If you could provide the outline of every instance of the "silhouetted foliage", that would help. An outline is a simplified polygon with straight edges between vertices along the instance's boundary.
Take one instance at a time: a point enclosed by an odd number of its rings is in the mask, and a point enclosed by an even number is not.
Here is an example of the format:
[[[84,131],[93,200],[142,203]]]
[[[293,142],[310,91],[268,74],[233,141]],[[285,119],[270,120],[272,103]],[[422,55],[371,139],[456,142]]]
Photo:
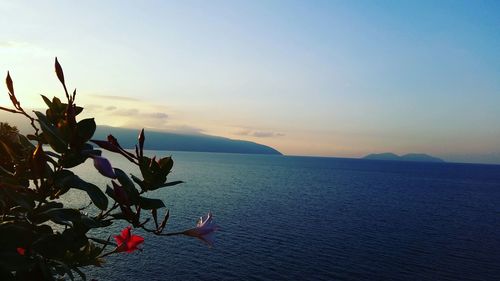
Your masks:
[[[51,99],[41,96],[48,107],[45,112],[34,111],[34,118],[24,110],[14,92],[14,84],[8,72],[6,80],[9,96],[14,108],[0,107],[4,111],[22,115],[30,120],[34,133],[24,136],[17,129],[5,123],[0,124],[0,280],[47,280],[74,279],[75,273],[86,279],[81,267],[102,265],[104,257],[111,254],[134,251],[143,240],[141,236],[131,235],[132,228],[128,227],[115,237],[116,244],[109,238],[104,240],[88,235],[91,229],[108,227],[117,220],[122,220],[153,234],[167,236],[183,234],[199,238],[210,244],[211,240],[203,238],[217,229],[210,216],[195,228],[180,232],[164,233],[170,214],[161,200],[144,196],[148,191],[179,184],[180,181],[166,182],[174,163],[171,157],[151,158],[144,155],[145,134],[143,129],[139,134],[134,154],[123,149],[118,140],[111,135],[105,140],[92,140],[97,125],[93,118],[77,120],[83,108],[75,104],[76,89],[70,94],[67,89],[62,68],[56,57],[55,66],[56,74],[63,87],[66,98],[65,103],[56,97]],[[110,184],[106,186],[105,192],[97,186],[82,179],[70,170],[91,158],[98,173],[109,178]],[[67,208],[59,197],[73,188],[86,192],[95,208],[86,207],[81,209]],[[141,175],[130,175],[110,163],[95,146],[121,155],[139,167]]]

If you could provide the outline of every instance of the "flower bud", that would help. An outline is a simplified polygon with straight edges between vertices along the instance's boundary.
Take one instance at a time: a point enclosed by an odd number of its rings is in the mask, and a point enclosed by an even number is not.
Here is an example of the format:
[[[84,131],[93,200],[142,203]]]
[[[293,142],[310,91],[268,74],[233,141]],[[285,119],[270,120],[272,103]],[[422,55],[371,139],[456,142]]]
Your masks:
[[[94,162],[94,166],[98,171],[98,172],[104,176],[111,178],[116,178],[116,174],[115,174],[110,162],[105,158],[100,156],[93,155],[92,157]]]
[[[57,56],[55,59],[55,71],[58,78],[60,82],[64,85],[65,83],[64,78],[64,74],[62,68],[57,59]]]
[[[143,152],[144,144],[145,140],[144,129],[142,129],[138,137],[139,147],[140,156],[142,157],[143,156]]]
[[[130,206],[130,202],[129,198],[127,194],[122,186],[113,181],[112,180],[113,189],[115,198],[118,203],[122,205]]]
[[[13,81],[12,80],[10,76],[10,74],[8,71],[6,79],[6,84],[8,89],[10,93],[10,94],[14,95]]]

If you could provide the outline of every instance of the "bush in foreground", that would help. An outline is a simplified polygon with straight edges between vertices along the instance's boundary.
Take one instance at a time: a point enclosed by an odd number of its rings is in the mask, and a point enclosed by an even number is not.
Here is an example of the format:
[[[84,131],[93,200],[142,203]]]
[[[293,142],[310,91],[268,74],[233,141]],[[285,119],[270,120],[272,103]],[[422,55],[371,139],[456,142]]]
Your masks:
[[[211,213],[200,219],[196,227],[180,232],[164,232],[170,215],[161,199],[145,197],[147,192],[183,183],[179,181],[168,182],[167,178],[174,164],[171,157],[151,158],[143,154],[145,139],[144,129],[140,132],[134,154],[121,147],[119,141],[110,134],[106,140],[92,140],[97,125],[93,118],[78,120],[78,116],[84,109],[75,103],[76,89],[70,94],[67,89],[62,68],[55,58],[55,72],[63,87],[66,99],[65,103],[56,97],[50,99],[41,95],[48,108],[45,112],[34,111],[32,116],[25,111],[16,97],[13,82],[8,72],[6,79],[8,94],[13,107],[0,106],[2,110],[21,115],[30,120],[33,134],[21,135],[16,128],[4,123],[0,124],[0,280],[52,280],[73,279],[77,274],[85,281],[84,266],[102,266],[105,256],[127,252],[134,252],[145,238],[132,234],[134,228],[140,228],[149,233],[162,236],[186,235],[198,238],[210,245],[213,245],[213,234],[217,229]],[[96,170],[110,181],[105,190],[81,178],[70,170],[91,158]],[[72,189],[82,190],[87,194],[95,208],[88,206],[78,209],[66,207],[59,197]],[[139,167],[140,175],[132,175],[112,165],[96,147],[119,154]],[[111,239],[113,232],[107,240],[90,236],[89,231],[96,228],[107,228],[118,219],[131,224]]]

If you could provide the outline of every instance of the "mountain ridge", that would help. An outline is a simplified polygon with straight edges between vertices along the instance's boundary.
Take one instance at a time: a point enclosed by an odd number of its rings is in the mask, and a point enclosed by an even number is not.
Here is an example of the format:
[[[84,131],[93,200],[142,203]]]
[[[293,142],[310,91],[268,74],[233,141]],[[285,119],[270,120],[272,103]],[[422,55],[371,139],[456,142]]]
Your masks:
[[[259,154],[282,155],[282,153],[272,147],[250,141],[229,139],[224,137],[201,134],[186,134],[170,132],[164,132],[152,130],[145,130],[146,141],[145,145],[145,149],[156,150],[184,151],[203,152],[239,153],[248,154]],[[118,139],[122,147],[129,149],[133,149],[137,141],[138,131],[134,129],[114,127],[102,125],[98,125],[93,139],[105,139],[110,133]]]
[[[361,158],[363,159],[374,160],[398,161],[421,162],[441,162],[441,163],[445,162],[444,160],[427,154],[421,153],[411,153],[405,154],[400,156],[394,153],[390,152],[385,152],[387,153],[375,153],[369,154]]]

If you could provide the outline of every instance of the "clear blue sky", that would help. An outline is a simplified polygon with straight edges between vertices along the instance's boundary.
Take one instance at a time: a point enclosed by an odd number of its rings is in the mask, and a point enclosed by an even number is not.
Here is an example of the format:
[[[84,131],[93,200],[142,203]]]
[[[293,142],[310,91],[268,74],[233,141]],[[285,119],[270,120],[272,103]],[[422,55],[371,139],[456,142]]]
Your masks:
[[[87,106],[87,114],[97,116],[97,123],[128,127],[145,127],[161,130],[199,132],[255,141],[270,145],[287,154],[358,157],[371,152],[424,152],[458,161],[500,162],[500,1],[265,1],[5,1],[1,2],[0,72],[10,70],[22,99],[32,108],[42,105],[38,93],[63,96],[52,71],[54,55],[59,57],[71,86],[78,88],[80,103]],[[5,95],[0,102],[8,103]]]

